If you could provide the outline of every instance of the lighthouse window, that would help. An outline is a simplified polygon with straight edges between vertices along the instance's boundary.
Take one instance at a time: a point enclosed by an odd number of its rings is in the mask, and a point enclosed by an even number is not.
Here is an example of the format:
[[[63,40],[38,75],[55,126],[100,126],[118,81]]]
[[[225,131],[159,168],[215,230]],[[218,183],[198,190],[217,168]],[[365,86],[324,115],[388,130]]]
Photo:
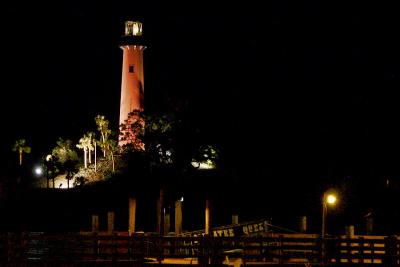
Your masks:
[[[129,73],[133,73],[134,71],[134,67],[135,66],[131,65],[129,67]]]

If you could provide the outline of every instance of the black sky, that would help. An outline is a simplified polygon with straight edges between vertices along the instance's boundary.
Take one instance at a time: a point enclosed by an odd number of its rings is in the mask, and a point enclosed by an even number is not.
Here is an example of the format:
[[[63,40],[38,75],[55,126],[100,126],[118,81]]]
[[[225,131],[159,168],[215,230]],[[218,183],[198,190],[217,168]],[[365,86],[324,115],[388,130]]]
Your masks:
[[[396,92],[400,85],[400,47],[396,37],[400,19],[396,13],[396,7],[388,4],[351,3],[310,1],[294,4],[287,1],[269,1],[263,4],[250,1],[234,4],[216,4],[209,1],[188,5],[162,1],[147,3],[135,1],[100,3],[93,1],[79,3],[69,2],[14,4],[1,9],[1,96],[2,130],[1,157],[9,157],[9,149],[14,140],[20,137],[26,138],[36,153],[32,158],[48,152],[59,136],[76,140],[85,132],[95,127],[93,117],[98,114],[105,114],[116,128],[118,122],[122,54],[118,44],[126,19],[142,19],[148,46],[145,55],[145,94],[148,107],[157,108],[166,96],[188,100],[193,123],[202,129],[209,139],[220,146],[229,163],[239,176],[266,179],[282,177],[295,181],[299,179],[324,179],[328,177],[371,177],[398,176],[400,159],[399,98]],[[385,93],[390,88],[393,92]]]

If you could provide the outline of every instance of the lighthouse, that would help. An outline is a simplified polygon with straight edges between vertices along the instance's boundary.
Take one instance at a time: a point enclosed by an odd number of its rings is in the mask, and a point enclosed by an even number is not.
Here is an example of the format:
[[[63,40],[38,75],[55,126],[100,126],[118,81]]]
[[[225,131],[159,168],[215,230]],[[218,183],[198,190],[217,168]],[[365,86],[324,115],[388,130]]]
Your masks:
[[[136,110],[143,111],[144,107],[144,81],[143,58],[143,52],[145,48],[142,35],[142,23],[137,21],[125,21],[125,33],[122,39],[120,46],[123,52],[122,72],[121,89],[120,112],[119,125],[123,124],[128,118],[129,113]],[[127,143],[128,141],[122,141],[121,138],[124,133],[120,131],[119,145],[121,146]]]

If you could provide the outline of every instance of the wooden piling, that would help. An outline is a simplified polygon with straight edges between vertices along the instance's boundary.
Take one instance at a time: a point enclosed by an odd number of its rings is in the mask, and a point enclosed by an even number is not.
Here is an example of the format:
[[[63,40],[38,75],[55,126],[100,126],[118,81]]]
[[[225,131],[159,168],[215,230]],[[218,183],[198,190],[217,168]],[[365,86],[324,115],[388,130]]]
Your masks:
[[[177,200],[176,202],[175,200],[175,234],[178,235],[182,234],[182,206],[183,204],[181,200]]]
[[[92,215],[92,231],[93,233],[97,233],[99,230],[99,216],[97,215]]]
[[[207,199],[206,201],[205,212],[205,235],[210,236],[211,234],[211,219],[212,221],[211,214],[211,201]]]
[[[164,190],[162,189],[160,189],[160,194],[159,199],[157,203],[157,231],[161,237],[162,236],[164,235],[164,215],[165,217],[164,211]]]
[[[232,215],[232,224],[238,224],[239,222],[239,216],[237,214],[233,214],[235,215]]]
[[[307,230],[307,217],[305,216],[301,216],[299,219],[299,230],[301,233],[305,233]]]
[[[107,227],[108,234],[112,234],[114,231],[114,222],[115,216],[114,212],[108,212],[107,216],[108,220],[108,229]]]
[[[135,231],[136,213],[136,199],[134,198],[129,198],[129,214],[128,231],[129,235],[132,235]]]

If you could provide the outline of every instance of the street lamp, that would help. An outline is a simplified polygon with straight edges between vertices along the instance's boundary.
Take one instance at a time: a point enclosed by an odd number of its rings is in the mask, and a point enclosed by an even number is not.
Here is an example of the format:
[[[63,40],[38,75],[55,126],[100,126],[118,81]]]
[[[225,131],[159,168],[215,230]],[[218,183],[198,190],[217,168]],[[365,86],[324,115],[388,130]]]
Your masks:
[[[37,176],[41,176],[43,174],[43,170],[42,167],[38,166],[34,168],[34,171]]]
[[[337,196],[333,193],[329,193],[325,192],[323,197],[322,204],[322,224],[321,237],[324,238],[325,238],[326,230],[326,219],[328,210],[328,206],[333,206],[336,204],[337,200]]]
[[[321,254],[323,266],[325,263],[325,242],[326,224],[326,220],[328,209],[328,205],[331,206],[335,205],[337,201],[337,196],[333,193],[331,193],[325,192],[323,196],[322,203],[322,220],[321,239]]]

